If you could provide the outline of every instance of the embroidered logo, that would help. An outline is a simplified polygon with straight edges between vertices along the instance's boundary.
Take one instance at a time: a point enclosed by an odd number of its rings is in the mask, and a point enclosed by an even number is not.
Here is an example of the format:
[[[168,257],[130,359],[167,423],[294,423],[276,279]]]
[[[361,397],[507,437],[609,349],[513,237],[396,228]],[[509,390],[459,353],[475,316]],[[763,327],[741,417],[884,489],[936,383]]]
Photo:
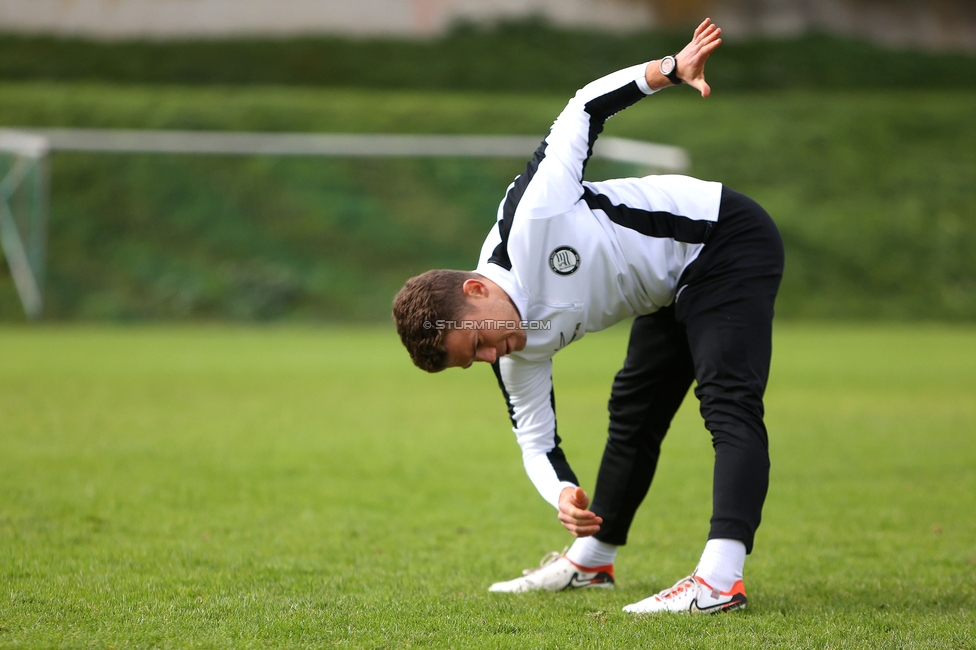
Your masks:
[[[552,251],[549,257],[549,264],[552,271],[561,276],[567,276],[572,274],[577,271],[580,265],[580,258],[578,252],[573,248],[569,246],[561,246]]]

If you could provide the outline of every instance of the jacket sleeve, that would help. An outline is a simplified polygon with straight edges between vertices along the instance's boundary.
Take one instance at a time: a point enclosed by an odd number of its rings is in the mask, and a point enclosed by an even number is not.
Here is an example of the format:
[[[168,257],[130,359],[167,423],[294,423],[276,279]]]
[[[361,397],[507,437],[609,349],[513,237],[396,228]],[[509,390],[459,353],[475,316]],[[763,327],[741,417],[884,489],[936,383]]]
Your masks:
[[[544,499],[557,508],[559,496],[563,488],[578,486],[578,481],[559,446],[561,441],[557,433],[554,394],[551,375],[551,359],[538,362],[529,362],[510,357],[503,357],[492,365],[506,402],[516,438],[522,450],[523,464],[530,479]]]
[[[607,119],[653,92],[646,83],[645,75],[646,63],[626,68],[589,83],[577,92],[557,118],[535,156],[536,169],[518,205],[519,216],[529,218],[550,216],[568,211],[583,195],[582,183],[585,166],[593,151],[593,146]]]
[[[582,183],[585,166],[592,153],[593,146],[608,118],[653,92],[646,83],[645,74],[646,64],[640,64],[613,73],[588,84],[577,92],[555,121],[550,131],[522,172],[510,186],[498,210],[498,231],[499,241],[487,261],[510,270],[513,266],[507,250],[507,242],[516,219],[549,217],[567,212],[584,196],[584,189]]]

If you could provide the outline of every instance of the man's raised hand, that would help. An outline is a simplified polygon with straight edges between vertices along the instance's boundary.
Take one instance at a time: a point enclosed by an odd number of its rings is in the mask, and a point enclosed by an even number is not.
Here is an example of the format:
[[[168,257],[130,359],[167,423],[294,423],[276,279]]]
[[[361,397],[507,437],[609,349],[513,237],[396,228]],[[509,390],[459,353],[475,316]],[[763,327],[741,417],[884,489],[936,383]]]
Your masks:
[[[703,98],[710,94],[710,88],[704,77],[704,69],[705,63],[711,53],[722,43],[721,37],[721,29],[711,22],[710,18],[706,18],[695,31],[691,42],[687,45],[676,55],[677,69],[677,76],[685,83],[699,90]]]
[[[559,499],[559,512],[558,517],[563,526],[576,537],[589,537],[599,531],[603,520],[594,513],[587,509],[590,503],[590,499],[583,489],[579,487],[567,487],[562,490]]]

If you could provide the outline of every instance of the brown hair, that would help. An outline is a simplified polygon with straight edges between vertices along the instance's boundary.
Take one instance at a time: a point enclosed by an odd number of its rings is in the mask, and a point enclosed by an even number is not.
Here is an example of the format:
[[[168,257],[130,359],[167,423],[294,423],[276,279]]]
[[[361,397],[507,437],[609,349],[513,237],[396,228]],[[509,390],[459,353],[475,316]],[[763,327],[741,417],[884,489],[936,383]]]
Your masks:
[[[436,327],[437,321],[457,321],[463,318],[467,303],[462,287],[463,282],[479,277],[471,272],[451,270],[432,270],[409,279],[396,295],[393,302],[393,315],[398,333],[414,364],[427,372],[439,372],[445,368],[447,361],[447,351],[445,345],[445,337],[448,329]]]

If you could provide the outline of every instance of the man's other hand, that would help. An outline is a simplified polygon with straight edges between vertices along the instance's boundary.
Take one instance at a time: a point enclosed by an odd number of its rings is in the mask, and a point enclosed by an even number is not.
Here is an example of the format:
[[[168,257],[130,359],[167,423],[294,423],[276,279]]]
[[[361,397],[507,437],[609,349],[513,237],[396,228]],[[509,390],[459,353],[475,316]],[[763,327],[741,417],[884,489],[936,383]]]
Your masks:
[[[710,18],[706,18],[696,29],[692,40],[676,55],[677,75],[683,82],[699,90],[703,98],[710,94],[710,88],[704,77],[704,66],[710,54],[721,45],[721,29],[711,22]]]
[[[587,509],[590,503],[590,499],[583,489],[579,487],[567,487],[562,490],[559,499],[559,512],[558,517],[563,526],[576,537],[589,537],[599,531],[603,520],[594,513]]]

